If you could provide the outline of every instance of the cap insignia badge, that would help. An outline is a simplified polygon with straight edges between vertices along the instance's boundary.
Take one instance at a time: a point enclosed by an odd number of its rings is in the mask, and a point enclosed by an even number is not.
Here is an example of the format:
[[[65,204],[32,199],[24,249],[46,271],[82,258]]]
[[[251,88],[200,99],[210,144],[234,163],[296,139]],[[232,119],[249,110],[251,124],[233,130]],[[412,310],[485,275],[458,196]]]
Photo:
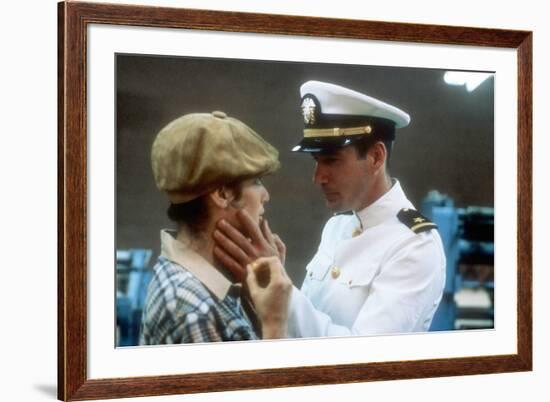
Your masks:
[[[316,106],[314,101],[310,98],[305,98],[302,103],[301,107],[304,120],[305,124],[314,124],[315,122],[315,114]]]

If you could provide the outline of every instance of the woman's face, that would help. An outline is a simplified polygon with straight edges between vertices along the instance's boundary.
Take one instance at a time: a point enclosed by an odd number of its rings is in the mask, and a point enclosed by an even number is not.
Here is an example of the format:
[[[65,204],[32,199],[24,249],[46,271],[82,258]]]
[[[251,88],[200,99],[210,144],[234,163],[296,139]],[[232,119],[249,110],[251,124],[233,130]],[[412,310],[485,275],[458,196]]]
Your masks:
[[[268,202],[270,198],[267,190],[264,186],[260,177],[254,178],[243,181],[241,185],[241,197],[231,203],[232,206],[239,209],[244,209],[252,217],[255,222],[260,223],[264,213],[264,204]]]

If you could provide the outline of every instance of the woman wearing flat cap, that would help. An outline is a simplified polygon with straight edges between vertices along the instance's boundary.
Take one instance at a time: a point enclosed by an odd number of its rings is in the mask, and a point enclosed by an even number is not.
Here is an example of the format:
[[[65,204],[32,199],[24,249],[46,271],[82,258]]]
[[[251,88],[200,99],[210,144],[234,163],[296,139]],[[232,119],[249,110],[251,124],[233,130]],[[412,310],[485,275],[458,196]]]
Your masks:
[[[221,112],[187,114],[173,121],[158,133],[152,147],[152,168],[157,188],[166,193],[170,202],[167,215],[176,224],[177,230],[161,230],[161,253],[154,268],[154,274],[149,287],[142,320],[141,344],[167,344],[276,338],[285,336],[281,323],[286,321],[288,298],[291,288],[290,281],[277,257],[260,258],[255,261],[247,279],[250,288],[244,290],[240,282],[243,278],[233,278],[214,256],[214,241],[216,222],[222,219],[232,223],[238,228],[237,212],[248,214],[261,227],[265,247],[271,247],[284,261],[284,245],[270,232],[267,221],[263,219],[264,207],[269,200],[269,193],[262,183],[261,177],[272,173],[280,167],[277,150],[244,123]],[[266,271],[270,281],[280,283],[280,292],[275,300],[264,300],[262,305],[270,309],[270,315],[264,314],[262,321],[258,322],[246,294],[255,294],[260,282],[256,275]]]

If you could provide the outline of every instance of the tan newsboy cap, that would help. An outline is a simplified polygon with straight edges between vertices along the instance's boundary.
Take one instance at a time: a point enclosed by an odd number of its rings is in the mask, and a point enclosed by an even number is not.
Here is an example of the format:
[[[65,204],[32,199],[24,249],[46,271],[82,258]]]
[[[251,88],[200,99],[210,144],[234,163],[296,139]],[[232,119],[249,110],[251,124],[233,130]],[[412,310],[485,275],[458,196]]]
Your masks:
[[[171,203],[184,203],[207,193],[224,184],[229,184],[239,180],[265,175],[273,172],[279,168],[278,151],[253,130],[239,120],[229,117],[223,112],[218,111],[210,113],[195,113],[182,116],[171,122],[158,133],[152,147],[151,157],[153,174],[158,189],[167,193]]]

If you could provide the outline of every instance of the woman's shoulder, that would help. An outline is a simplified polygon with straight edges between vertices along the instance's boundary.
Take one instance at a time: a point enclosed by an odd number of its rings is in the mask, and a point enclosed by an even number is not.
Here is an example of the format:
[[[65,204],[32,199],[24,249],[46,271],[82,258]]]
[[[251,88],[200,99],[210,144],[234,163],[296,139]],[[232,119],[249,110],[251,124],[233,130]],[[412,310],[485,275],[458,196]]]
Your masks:
[[[184,267],[176,263],[161,256],[158,260],[154,268],[154,275],[152,281],[157,282],[153,285],[157,288],[160,297],[161,294],[164,302],[169,310],[188,313],[197,310],[207,314],[209,308],[214,302],[212,296],[204,284],[189,271]]]

